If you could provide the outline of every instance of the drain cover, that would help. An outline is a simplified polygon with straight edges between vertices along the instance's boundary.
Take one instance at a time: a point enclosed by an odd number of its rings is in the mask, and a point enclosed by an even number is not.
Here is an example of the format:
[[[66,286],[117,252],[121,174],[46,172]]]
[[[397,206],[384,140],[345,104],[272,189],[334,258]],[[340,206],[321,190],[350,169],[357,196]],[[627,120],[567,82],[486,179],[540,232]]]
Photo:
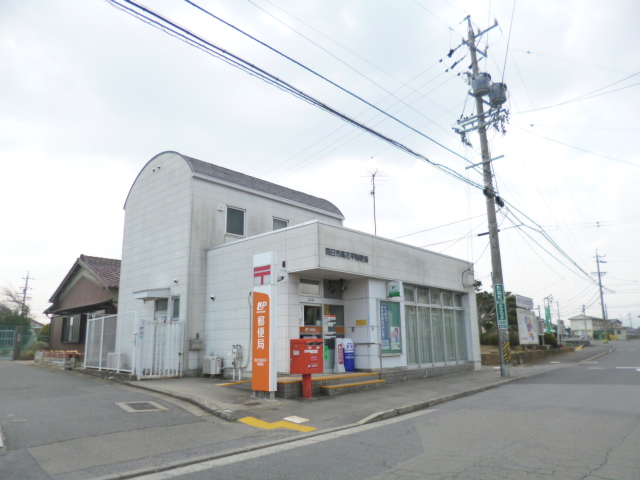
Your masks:
[[[250,403],[245,403],[242,405],[249,406],[256,406],[263,405],[259,402],[248,402]]]
[[[137,402],[116,402],[114,403],[125,411],[129,413],[155,412],[160,411],[169,411],[169,409],[164,407],[157,403],[152,401],[141,401]]]

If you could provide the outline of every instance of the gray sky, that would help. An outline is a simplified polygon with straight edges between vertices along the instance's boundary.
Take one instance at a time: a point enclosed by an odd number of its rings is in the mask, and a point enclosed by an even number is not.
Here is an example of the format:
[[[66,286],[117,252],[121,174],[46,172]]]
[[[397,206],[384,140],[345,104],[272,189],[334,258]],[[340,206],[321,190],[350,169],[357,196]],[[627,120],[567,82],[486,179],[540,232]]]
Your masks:
[[[482,192],[296,98],[154,28],[100,0],[5,0],[0,6],[0,198],[5,211],[0,246],[0,283],[20,287],[29,271],[33,311],[39,314],[79,254],[120,258],[125,197],[140,168],[153,156],[168,149],[331,200],[345,213],[347,227],[374,233],[370,174],[378,169],[376,196],[378,234],[476,263],[476,277],[489,290],[491,266],[487,246],[485,204]],[[357,1],[263,0],[242,1],[196,0],[199,5],[313,69],[474,163],[479,162],[477,134],[470,135],[474,148],[465,148],[451,128],[460,116],[472,113],[473,103],[463,76],[471,60],[463,47],[449,59],[446,54],[461,43],[468,13],[478,29],[500,24],[482,39],[489,53],[481,68],[508,85],[511,116],[507,134],[489,133],[492,156],[505,156],[493,163],[500,195],[546,230],[560,248],[594,280],[596,249],[607,258],[603,268],[609,317],[640,325],[639,189],[640,163],[636,139],[640,128],[636,107],[640,102],[640,54],[636,32],[640,3],[633,0],[522,1],[504,0],[361,0]],[[481,184],[482,178],[462,158],[386,117],[182,1],[144,0],[150,8],[301,89],[317,99]],[[536,230],[533,222],[516,229],[517,218],[499,213],[505,289],[532,298],[538,306],[548,294],[558,301],[562,319],[582,312],[600,317],[598,288]]]

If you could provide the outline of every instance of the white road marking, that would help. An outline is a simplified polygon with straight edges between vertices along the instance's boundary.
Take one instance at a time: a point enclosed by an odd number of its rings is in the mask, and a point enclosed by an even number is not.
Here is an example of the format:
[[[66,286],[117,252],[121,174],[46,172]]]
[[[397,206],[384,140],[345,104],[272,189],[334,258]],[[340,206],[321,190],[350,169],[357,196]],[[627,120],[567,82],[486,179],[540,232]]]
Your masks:
[[[304,423],[309,421],[309,419],[301,418],[303,417],[293,416],[288,416],[290,417],[285,417],[283,420],[299,424]]]
[[[167,480],[178,476],[185,475],[209,469],[228,465],[253,459],[297,448],[335,439],[341,437],[354,434],[406,420],[437,411],[439,409],[428,409],[400,416],[374,423],[323,434],[315,435],[311,437],[291,442],[244,453],[237,454],[192,465],[177,468],[172,470],[140,476],[135,478],[139,480]]]
[[[604,367],[590,367],[587,369],[596,370],[603,370],[606,368]]]

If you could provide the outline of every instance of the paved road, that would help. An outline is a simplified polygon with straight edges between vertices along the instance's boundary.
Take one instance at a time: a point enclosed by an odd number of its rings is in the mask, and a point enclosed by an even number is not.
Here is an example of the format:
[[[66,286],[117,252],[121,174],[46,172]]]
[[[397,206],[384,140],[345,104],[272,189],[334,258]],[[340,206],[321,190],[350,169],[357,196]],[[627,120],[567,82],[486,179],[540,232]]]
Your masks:
[[[359,479],[525,479],[638,480],[640,476],[640,342],[618,342],[616,352],[588,363],[575,363],[483,393],[439,405],[435,408],[352,429],[340,431],[161,473],[138,477],[141,480],[259,479],[264,480],[337,478],[345,480]]]
[[[5,439],[5,454],[0,456],[0,480],[25,480],[93,478],[114,473],[130,471],[149,465],[149,457],[154,464],[170,463],[188,456],[196,457],[222,451],[234,450],[252,442],[254,437],[261,438],[266,434],[240,424],[230,423],[209,414],[189,404],[160,395],[152,395],[141,390],[71,372],[36,366],[19,362],[1,361],[0,366],[0,422]],[[130,413],[116,405],[122,402],[154,402],[168,410]]]

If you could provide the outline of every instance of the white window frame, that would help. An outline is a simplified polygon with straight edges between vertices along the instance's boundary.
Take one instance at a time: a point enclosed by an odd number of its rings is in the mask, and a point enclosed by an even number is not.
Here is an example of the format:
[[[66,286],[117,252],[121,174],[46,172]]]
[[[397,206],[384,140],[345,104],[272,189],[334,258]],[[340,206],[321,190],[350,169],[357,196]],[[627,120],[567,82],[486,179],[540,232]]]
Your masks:
[[[289,226],[289,220],[277,217],[272,217],[272,228],[274,231],[277,230],[281,229],[286,228]],[[277,229],[276,229],[274,224],[276,220],[279,221],[284,222],[286,225]]]
[[[230,235],[237,237],[246,237],[246,225],[247,221],[246,216],[246,209],[244,209],[237,207],[227,205],[225,212],[225,234]],[[242,234],[233,233],[228,231],[228,215],[229,209],[235,210],[237,211],[241,211],[243,215],[243,230]]]

